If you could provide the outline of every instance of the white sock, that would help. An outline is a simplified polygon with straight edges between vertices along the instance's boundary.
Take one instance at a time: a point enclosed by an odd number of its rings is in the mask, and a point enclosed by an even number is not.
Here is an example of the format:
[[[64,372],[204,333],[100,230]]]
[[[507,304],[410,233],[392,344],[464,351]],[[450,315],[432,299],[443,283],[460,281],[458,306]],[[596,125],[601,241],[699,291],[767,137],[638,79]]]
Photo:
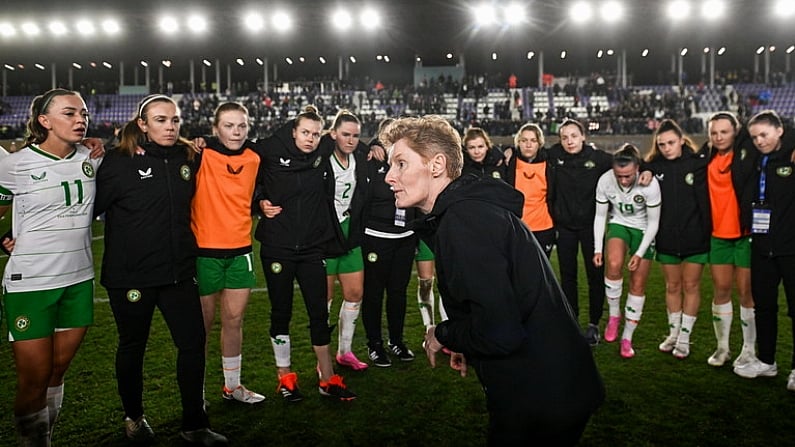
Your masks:
[[[683,314],[681,320],[681,330],[679,333],[677,341],[679,343],[689,343],[691,332],[692,334],[693,327],[696,321],[697,317],[685,314]]]
[[[669,334],[670,336],[675,337],[679,336],[680,332],[680,328],[683,324],[682,310],[677,312],[668,312]]]
[[[716,304],[713,302],[712,306],[713,326],[717,342],[717,347],[728,352],[729,350],[729,341],[733,316],[733,307],[731,301],[723,304]]]
[[[742,327],[743,341],[743,349],[755,355],[756,331],[755,316],[755,312],[754,308],[748,308],[740,306],[740,318]]]
[[[360,312],[360,302],[353,302],[344,300],[341,307],[339,315],[338,353],[343,354],[352,351],[352,344],[355,328],[355,324]]]
[[[438,302],[438,304],[440,315],[440,321],[447,321],[449,318],[443,303],[443,299],[440,295]]]
[[[429,279],[418,279],[417,295],[417,299],[419,306],[419,308],[423,323],[426,328],[434,324],[435,309],[435,303],[433,291],[433,285],[434,279],[433,277]]]
[[[15,424],[17,432],[18,440],[20,446],[50,446],[49,427],[49,412],[47,406],[38,411],[30,414],[15,417]]]
[[[47,404],[49,427],[50,437],[53,432],[53,428],[57,421],[62,405],[64,394],[64,385],[63,383],[58,386],[52,387],[48,387],[47,392]]]
[[[639,296],[631,294],[628,294],[625,309],[625,324],[622,339],[632,340],[634,331],[638,325],[642,315],[642,312],[645,301],[645,296]]]
[[[274,338],[271,338],[272,345],[274,352],[276,367],[279,368],[289,368],[291,365],[291,350],[290,335],[278,335]]]
[[[618,317],[621,315],[620,308],[620,301],[623,291],[623,280],[611,280],[607,278],[604,278],[605,288],[605,293],[607,300],[610,317]]]
[[[226,388],[230,390],[235,390],[240,384],[240,375],[242,359],[242,354],[234,357],[222,357],[222,364],[225,383]]]

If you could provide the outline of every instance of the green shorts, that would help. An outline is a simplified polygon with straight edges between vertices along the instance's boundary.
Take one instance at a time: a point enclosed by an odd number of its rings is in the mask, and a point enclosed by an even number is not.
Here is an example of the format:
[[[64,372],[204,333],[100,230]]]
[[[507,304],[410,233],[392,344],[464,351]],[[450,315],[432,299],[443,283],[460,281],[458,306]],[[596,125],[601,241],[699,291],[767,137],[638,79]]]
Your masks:
[[[5,317],[9,332],[9,341],[31,340],[48,337],[58,330],[87,327],[93,323],[94,305],[93,307],[94,283],[93,279],[61,288],[46,290],[22,292],[6,292],[4,296]]]
[[[415,261],[433,261],[435,258],[434,254],[425,242],[420,239],[415,257]]]
[[[345,254],[335,258],[330,258],[325,260],[326,264],[326,271],[329,276],[333,275],[358,272],[364,270],[364,263],[362,255],[361,247],[357,246]],[[350,230],[350,217],[339,223],[343,234],[347,240]]]
[[[727,239],[711,237],[711,247],[709,255],[709,263],[716,265],[728,264],[739,267],[750,268],[751,262],[751,236],[746,236],[735,239]]]
[[[643,231],[618,224],[610,223],[607,226],[606,240],[613,238],[617,238],[623,240],[628,246],[630,256],[634,255],[639,248],[643,235]],[[655,250],[653,241],[643,256],[644,259],[654,260]]]
[[[709,260],[709,254],[708,252],[691,255],[683,258],[678,256],[665,254],[657,252],[656,259],[659,263],[669,265],[676,265],[681,264],[685,262],[696,264],[707,264]]]
[[[200,296],[210,295],[225,289],[242,289],[251,288],[256,285],[256,278],[253,266],[253,261],[252,253],[228,258],[197,257],[197,280]]]

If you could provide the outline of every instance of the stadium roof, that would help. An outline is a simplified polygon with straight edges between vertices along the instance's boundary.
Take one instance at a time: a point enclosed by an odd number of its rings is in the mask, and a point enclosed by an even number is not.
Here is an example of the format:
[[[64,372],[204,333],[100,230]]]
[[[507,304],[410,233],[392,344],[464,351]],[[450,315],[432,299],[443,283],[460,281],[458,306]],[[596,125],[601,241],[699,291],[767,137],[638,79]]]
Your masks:
[[[281,1],[203,1],[167,2],[159,1],[111,2],[95,0],[69,1],[20,2],[0,13],[0,64],[24,65],[80,62],[136,63],[140,60],[173,60],[176,65],[188,60],[219,59],[223,64],[267,58],[272,62],[304,58],[310,73],[320,57],[330,61],[328,73],[332,78],[336,73],[335,60],[351,56],[378,69],[377,56],[388,55],[393,67],[413,65],[418,56],[425,65],[455,64],[463,58],[469,71],[521,71],[534,62],[527,55],[546,53],[546,71],[579,73],[616,68],[607,57],[597,61],[598,50],[626,50],[630,71],[667,70],[680,48],[691,47],[689,62],[697,72],[698,55],[705,48],[727,48],[718,67],[753,66],[756,48],[779,48],[771,63],[784,67],[784,50],[795,43],[795,35],[791,31],[792,20],[780,20],[784,12],[775,9],[777,0],[742,1],[732,0],[690,1],[690,14],[679,3],[679,19],[667,15],[672,2],[644,0],[514,1],[519,8],[505,14],[503,8],[512,2],[415,0]],[[370,7],[380,14],[380,25],[370,32],[355,20],[353,29],[341,34],[330,25],[333,9],[342,7],[355,16]],[[86,37],[72,30],[78,21],[85,18],[99,30],[102,20],[113,17],[121,30],[116,36],[106,36],[100,32]],[[183,28],[173,35],[166,35],[157,27],[161,16],[172,14]],[[206,30],[197,34],[187,31],[184,21],[195,12],[205,19]],[[244,26],[243,15],[254,10],[264,19],[262,31],[253,31]],[[279,32],[271,21],[278,10],[287,13],[293,25],[289,31]],[[61,36],[52,36],[53,19],[60,19],[67,29]],[[497,6],[496,23],[484,24],[490,13],[480,5]],[[623,19],[610,21],[620,15],[616,9],[604,16],[599,13],[610,4],[623,8]],[[22,28],[30,22],[38,26],[40,34],[28,37]],[[593,15],[586,19],[584,8],[571,15],[578,2],[590,6]],[[286,67],[281,73],[299,73],[297,68]],[[707,8],[708,18],[702,18],[701,8]],[[564,49],[568,53],[565,60],[558,57]],[[648,49],[649,55],[641,60],[642,50]]]

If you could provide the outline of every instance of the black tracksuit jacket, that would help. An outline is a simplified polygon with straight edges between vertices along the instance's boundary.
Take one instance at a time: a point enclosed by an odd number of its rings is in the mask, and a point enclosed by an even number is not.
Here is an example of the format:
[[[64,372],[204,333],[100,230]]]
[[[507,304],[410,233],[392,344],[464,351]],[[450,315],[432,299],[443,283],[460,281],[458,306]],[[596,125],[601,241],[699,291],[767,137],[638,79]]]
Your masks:
[[[549,150],[547,162],[549,166],[548,189],[548,199],[551,205],[552,217],[556,227],[563,227],[573,230],[577,230],[592,227],[595,215],[595,192],[599,177],[605,172],[612,168],[612,156],[586,143],[581,151],[575,154],[567,153],[560,144],[556,144]]]

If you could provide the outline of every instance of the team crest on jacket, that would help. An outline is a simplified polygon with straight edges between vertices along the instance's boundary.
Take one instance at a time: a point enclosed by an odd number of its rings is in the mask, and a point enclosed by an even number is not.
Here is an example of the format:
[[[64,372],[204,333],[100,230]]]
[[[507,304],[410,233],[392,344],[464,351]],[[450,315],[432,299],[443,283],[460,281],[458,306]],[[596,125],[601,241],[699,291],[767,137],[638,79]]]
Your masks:
[[[378,258],[378,257],[377,253],[373,252],[369,252],[371,253],[368,253],[367,258],[368,262],[373,263],[377,262]]]
[[[313,168],[317,168],[320,164],[322,160],[322,157],[320,156],[318,156],[313,163]]]
[[[747,155],[747,150],[744,148],[743,147],[740,151],[740,159],[744,161]]]
[[[645,198],[641,195],[636,195],[633,197],[633,201],[638,204],[641,204],[645,202]]]
[[[187,165],[181,165],[179,170],[181,178],[186,181],[189,181],[191,178],[191,170],[189,166]]]
[[[685,177],[685,183],[688,185],[692,186],[694,183],[694,174],[692,173],[687,173]]]
[[[501,177],[500,173],[496,171],[492,172],[492,177],[496,179],[500,179]]]
[[[783,166],[785,167],[781,167],[777,168],[776,173],[779,177],[789,177],[792,173],[792,167],[788,166]]]
[[[126,296],[129,302],[134,303],[139,302],[142,296],[142,295],[140,291],[136,289],[131,289],[127,292]]]
[[[273,262],[270,267],[272,272],[277,274],[281,272],[283,268],[280,262]]]
[[[589,160],[584,163],[584,167],[587,169],[592,169],[597,165],[591,160]]]
[[[22,316],[17,317],[14,323],[16,329],[20,332],[24,332],[28,330],[30,326],[30,319],[26,316],[24,315],[20,315]]]
[[[93,178],[95,174],[95,171],[93,166],[90,162],[86,161],[82,162],[82,172],[89,178]]]

